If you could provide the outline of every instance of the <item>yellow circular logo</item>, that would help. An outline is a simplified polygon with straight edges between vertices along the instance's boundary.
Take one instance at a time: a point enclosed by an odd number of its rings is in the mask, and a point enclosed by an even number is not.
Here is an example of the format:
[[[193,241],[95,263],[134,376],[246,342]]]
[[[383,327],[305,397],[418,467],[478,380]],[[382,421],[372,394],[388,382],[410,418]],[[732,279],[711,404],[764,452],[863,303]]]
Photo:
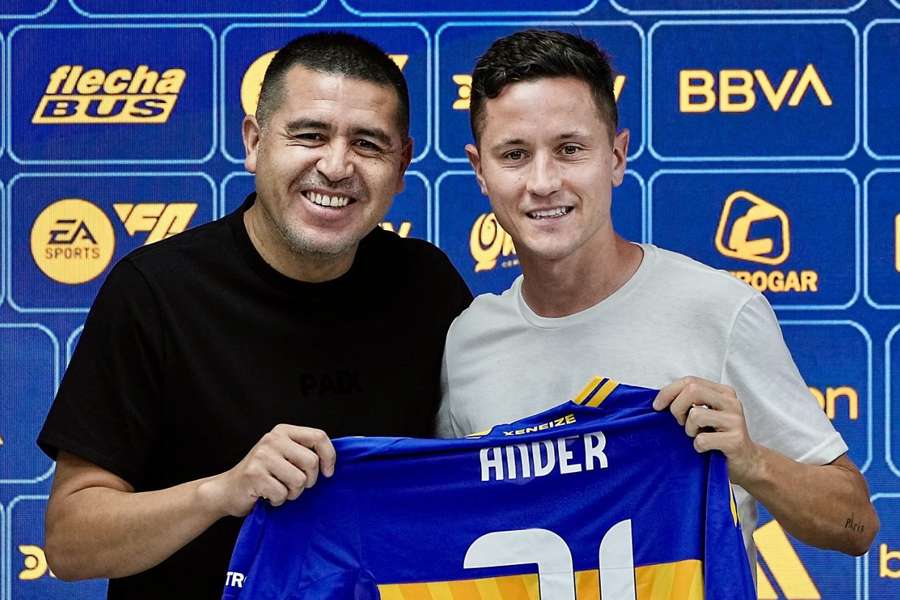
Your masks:
[[[115,236],[112,224],[104,212],[91,202],[81,199],[61,199],[47,206],[34,221],[30,237],[32,255],[37,265],[44,274],[55,281],[67,284],[82,284],[99,276],[109,264],[115,251]]]
[[[246,114],[255,115],[258,103],[260,91],[266,70],[271,62],[277,51],[272,51],[262,55],[253,62],[244,74],[241,85],[241,104]]]

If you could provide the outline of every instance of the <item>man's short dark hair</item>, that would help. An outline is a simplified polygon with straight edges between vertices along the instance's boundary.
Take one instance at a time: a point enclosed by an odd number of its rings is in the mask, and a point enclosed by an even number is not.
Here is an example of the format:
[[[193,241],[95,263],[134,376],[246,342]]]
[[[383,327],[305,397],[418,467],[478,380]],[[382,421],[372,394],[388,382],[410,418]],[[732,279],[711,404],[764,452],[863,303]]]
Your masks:
[[[256,113],[257,120],[263,128],[283,100],[285,74],[293,67],[299,65],[316,72],[339,75],[392,87],[396,93],[399,107],[397,121],[404,138],[408,136],[409,126],[409,95],[406,81],[398,66],[374,43],[352,34],[337,32],[318,32],[298,37],[280,49],[273,58],[266,71],[263,81]]]
[[[473,134],[477,143],[484,126],[484,104],[487,99],[496,98],[505,87],[514,83],[552,77],[572,77],[585,82],[589,86],[600,117],[606,124],[611,139],[615,136],[618,124],[618,117],[613,84],[613,74],[608,56],[592,41],[565,32],[532,29],[515,33],[496,40],[478,60],[474,69],[470,101],[470,122]]]

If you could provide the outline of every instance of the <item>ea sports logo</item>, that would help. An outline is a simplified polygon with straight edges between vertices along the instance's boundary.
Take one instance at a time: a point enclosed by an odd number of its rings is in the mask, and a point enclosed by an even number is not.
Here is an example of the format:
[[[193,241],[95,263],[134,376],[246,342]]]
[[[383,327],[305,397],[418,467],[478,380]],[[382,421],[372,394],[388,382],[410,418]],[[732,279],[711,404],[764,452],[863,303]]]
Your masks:
[[[99,276],[109,264],[115,251],[115,237],[112,224],[104,212],[94,204],[83,199],[72,198],[59,200],[46,207],[37,217],[32,227],[30,240],[33,259],[41,271],[55,282],[73,285],[85,283]]]

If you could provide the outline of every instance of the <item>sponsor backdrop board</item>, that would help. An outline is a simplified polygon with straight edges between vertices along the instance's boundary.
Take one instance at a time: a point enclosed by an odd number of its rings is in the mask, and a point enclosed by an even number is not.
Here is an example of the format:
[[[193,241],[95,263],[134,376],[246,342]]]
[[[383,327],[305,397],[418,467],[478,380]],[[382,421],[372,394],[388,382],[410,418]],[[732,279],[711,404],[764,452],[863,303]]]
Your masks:
[[[242,171],[241,118],[254,107],[260,79],[272,51],[297,34],[322,29],[345,29],[379,42],[408,78],[412,104],[413,166],[383,228],[438,243],[476,293],[500,292],[521,272],[516,249],[491,212],[465,159],[473,62],[495,36],[532,26],[579,32],[600,42],[613,57],[621,126],[631,129],[628,174],[613,196],[613,221],[622,235],[677,250],[731,273],[764,293],[773,305],[811,394],[850,444],[850,457],[865,471],[883,526],[869,555],[858,559],[805,547],[763,511],[758,532],[760,599],[883,599],[900,597],[900,377],[900,121],[896,117],[900,51],[900,0],[569,0],[556,2],[480,0],[261,0],[254,2],[142,0],[7,0],[0,3],[0,600],[104,598],[105,581],[66,583],[55,578],[45,564],[43,517],[53,464],[33,444],[92,300],[113,263],[132,250],[222,216],[239,205],[253,188],[253,177]]]

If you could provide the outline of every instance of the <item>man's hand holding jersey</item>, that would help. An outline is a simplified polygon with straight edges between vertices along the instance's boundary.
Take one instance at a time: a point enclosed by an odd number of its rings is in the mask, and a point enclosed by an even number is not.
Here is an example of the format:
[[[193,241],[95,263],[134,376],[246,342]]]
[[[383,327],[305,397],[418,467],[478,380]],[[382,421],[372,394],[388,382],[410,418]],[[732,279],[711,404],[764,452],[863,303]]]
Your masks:
[[[312,487],[316,482],[320,473],[329,478],[334,472],[336,456],[334,447],[325,432],[313,428],[284,424],[279,424],[263,436],[241,461],[231,469],[210,479],[201,487],[200,492],[215,506],[219,507],[224,515],[244,517],[252,508],[257,498],[267,499],[272,506],[279,506],[288,500],[294,500],[306,489]]]
[[[845,453],[827,465],[814,465],[799,463],[750,439],[740,399],[733,388],[697,377],[683,377],[662,388],[653,402],[653,409],[669,410],[688,435],[694,439],[694,447],[699,452],[719,449],[727,459],[730,480],[761,502],[785,529],[800,540],[815,546],[838,550],[860,556],[868,550],[879,527],[879,521],[869,500],[867,484],[858,469]]]
[[[728,463],[729,477],[732,482],[745,487],[745,481],[753,479],[755,470],[761,467],[760,455],[761,447],[754,443],[749,436],[741,404],[733,388],[697,377],[684,377],[662,388],[653,403],[653,408],[657,410],[668,408],[680,425],[684,426],[687,435],[694,438],[694,448],[699,452],[718,450],[725,454]]]
[[[327,435],[318,429],[282,424],[265,434],[238,464],[224,473],[155,491],[137,492],[129,482],[101,467],[64,451],[60,452],[46,519],[46,545],[51,568],[60,579],[108,578],[132,575],[158,565],[225,515],[245,516],[259,497],[267,498],[274,506],[293,499],[315,483],[320,473],[328,477],[334,472],[335,450]]]

